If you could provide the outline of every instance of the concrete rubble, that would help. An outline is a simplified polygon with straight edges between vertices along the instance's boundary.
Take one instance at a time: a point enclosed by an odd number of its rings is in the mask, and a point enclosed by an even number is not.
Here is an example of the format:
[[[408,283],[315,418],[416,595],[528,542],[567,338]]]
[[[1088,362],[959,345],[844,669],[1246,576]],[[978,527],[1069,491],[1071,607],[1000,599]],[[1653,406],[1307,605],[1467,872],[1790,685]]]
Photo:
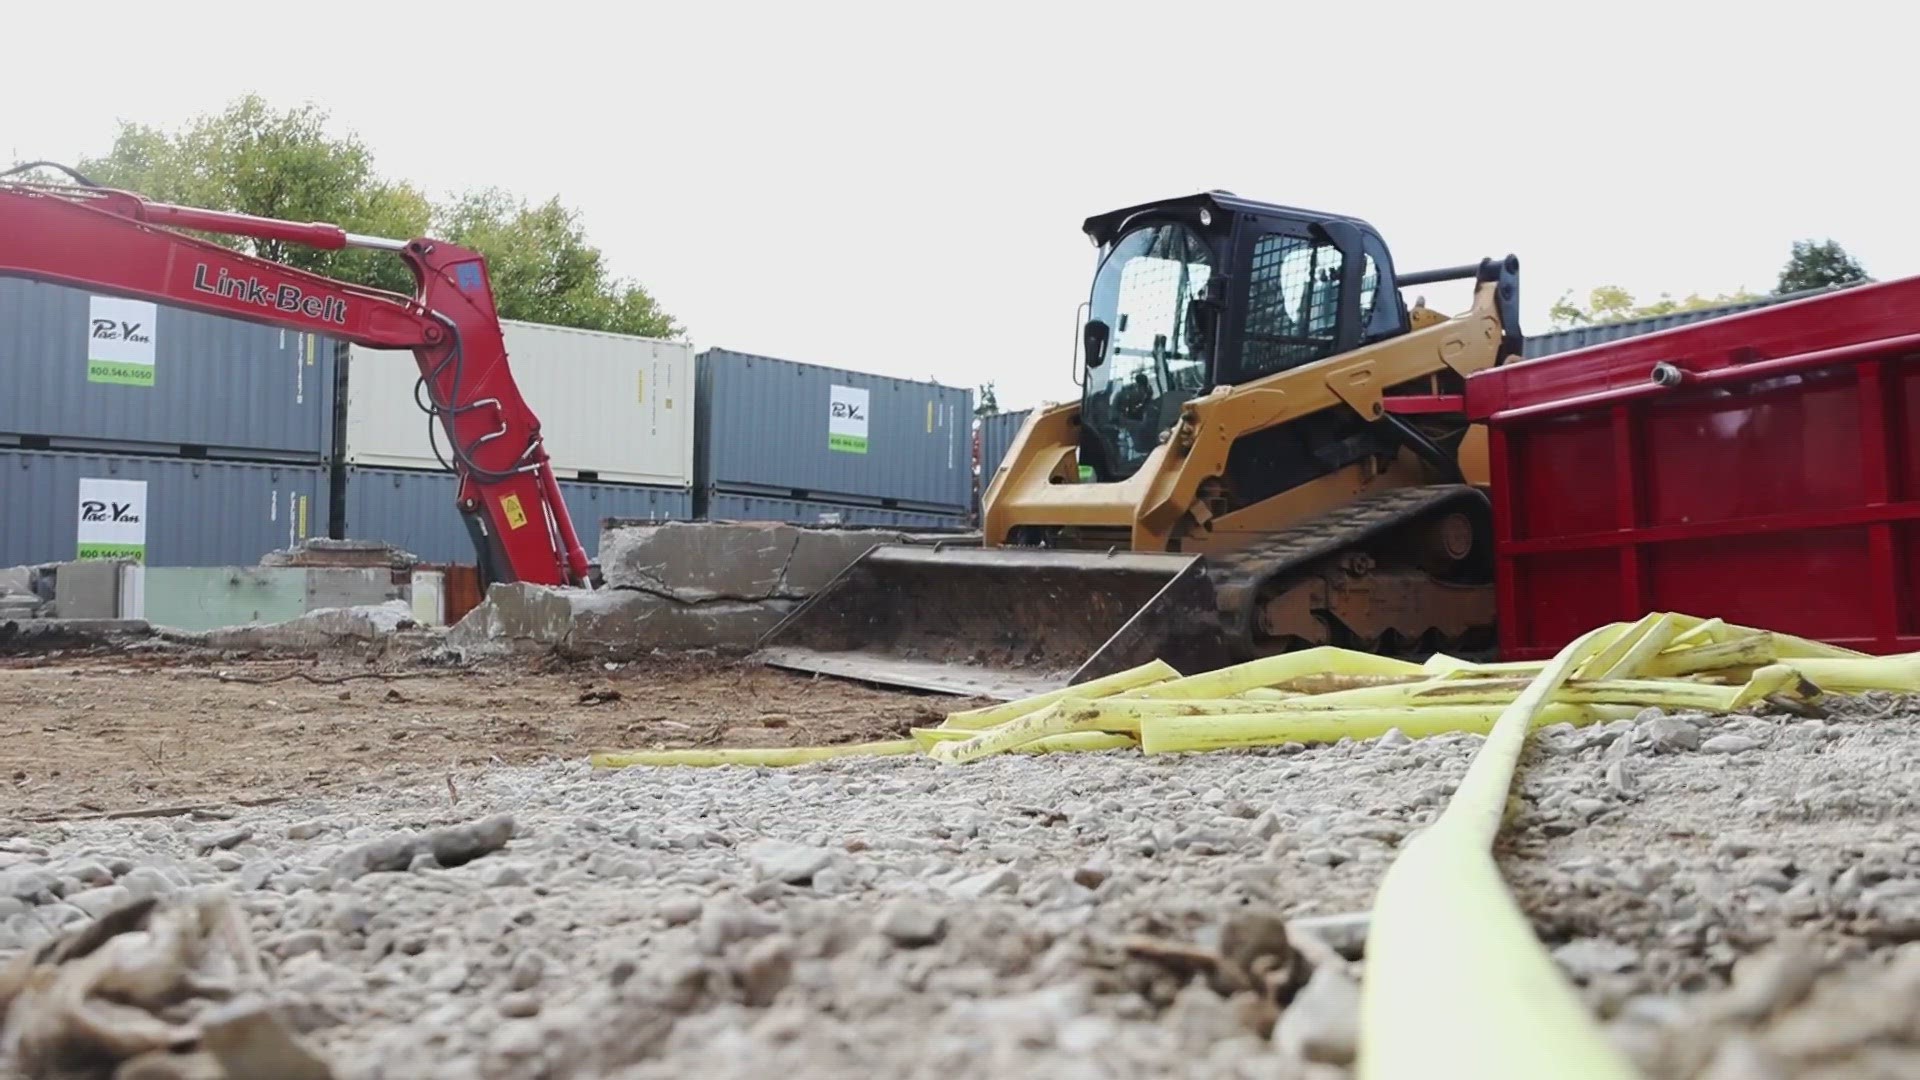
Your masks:
[[[706,649],[733,652],[749,650],[791,610],[831,581],[875,545],[925,542],[927,538],[897,531],[805,528],[782,523],[675,523],[652,525],[609,524],[601,536],[600,563],[606,587],[593,592],[518,584],[493,586],[485,600],[448,634],[447,646],[469,656],[552,651],[567,657],[613,660],[632,658],[655,650]]]

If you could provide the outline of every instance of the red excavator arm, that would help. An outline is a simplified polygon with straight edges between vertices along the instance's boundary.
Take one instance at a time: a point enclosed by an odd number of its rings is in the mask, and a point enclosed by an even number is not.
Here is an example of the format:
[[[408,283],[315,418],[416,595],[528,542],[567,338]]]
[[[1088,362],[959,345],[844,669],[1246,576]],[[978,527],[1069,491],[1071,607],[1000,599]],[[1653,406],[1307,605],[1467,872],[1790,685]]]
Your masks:
[[[538,420],[521,397],[510,371],[485,259],[475,251],[427,238],[402,241],[352,235],[333,225],[296,223],[150,202],[132,193],[90,186],[58,186],[0,180],[0,275],[22,276],[320,334],[374,348],[413,350],[428,398],[421,406],[437,418],[451,445],[451,466],[459,478],[457,504],[476,543],[483,575],[489,580],[586,586],[589,568],[544,449]],[[418,285],[413,298],[344,283],[236,252],[174,229],[294,242],[329,250],[352,246],[394,251],[412,271]]]

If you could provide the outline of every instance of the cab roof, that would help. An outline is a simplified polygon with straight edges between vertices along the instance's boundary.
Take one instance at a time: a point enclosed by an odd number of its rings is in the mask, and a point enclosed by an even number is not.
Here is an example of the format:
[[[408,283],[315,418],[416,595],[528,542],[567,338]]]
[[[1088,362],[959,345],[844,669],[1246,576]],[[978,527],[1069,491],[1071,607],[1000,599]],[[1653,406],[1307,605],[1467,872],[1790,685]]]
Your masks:
[[[1116,237],[1122,226],[1140,214],[1151,211],[1212,209],[1227,214],[1256,214],[1308,221],[1344,221],[1377,236],[1377,231],[1364,220],[1350,216],[1290,207],[1243,198],[1224,190],[1214,190],[1190,195],[1163,199],[1111,211],[1087,218],[1083,225],[1083,231],[1101,245],[1109,243]]]

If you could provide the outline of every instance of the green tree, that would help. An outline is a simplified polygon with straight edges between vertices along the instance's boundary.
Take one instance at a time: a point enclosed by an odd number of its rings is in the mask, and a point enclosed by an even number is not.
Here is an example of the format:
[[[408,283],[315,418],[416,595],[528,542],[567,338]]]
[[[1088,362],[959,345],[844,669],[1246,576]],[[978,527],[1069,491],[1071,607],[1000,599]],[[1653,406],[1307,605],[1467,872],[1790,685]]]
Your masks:
[[[202,115],[171,134],[137,124],[123,124],[107,155],[82,161],[79,170],[98,183],[131,190],[156,200],[288,220],[332,222],[356,233],[408,237],[423,234],[432,215],[428,199],[410,186],[383,181],[373,173],[371,155],[357,136],[334,136],[326,130],[327,114],[312,105],[276,112],[261,98],[249,94],[215,114]],[[356,250],[329,252],[280,241],[214,235],[227,246],[305,270],[411,295],[412,276],[391,253]]]
[[[486,253],[499,311],[506,318],[661,338],[679,337],[684,331],[640,285],[611,277],[601,251],[588,243],[576,214],[554,198],[536,206],[496,188],[472,192],[441,210],[435,217],[435,232],[449,240]]]
[[[356,135],[329,133],[327,112],[311,105],[278,111],[253,94],[171,132],[123,123],[107,155],[81,161],[79,169],[97,183],[128,189],[157,200],[289,220],[332,222],[354,233],[407,239],[432,232],[487,256],[502,317],[658,337],[679,337],[684,331],[640,285],[612,277],[599,250],[588,243],[576,214],[554,198],[536,207],[494,188],[474,192],[437,207],[416,188],[378,176],[368,149]],[[230,247],[316,273],[409,295],[415,290],[411,274],[393,253],[358,249],[330,252],[282,242],[216,235],[215,240]]]
[[[1732,293],[1706,297],[1693,293],[1679,300],[1664,292],[1658,300],[1645,304],[1638,303],[1630,292],[1619,286],[1610,285],[1592,288],[1584,306],[1574,303],[1571,290],[1550,308],[1550,328],[1557,330],[1579,326],[1605,324],[1732,304],[1759,298],[1742,287]]]
[[[997,401],[996,388],[994,382],[989,382],[979,387],[975,412],[976,417],[981,417],[998,414],[1000,410]]]
[[[1835,241],[1828,239],[1817,243],[1811,240],[1794,241],[1790,257],[1781,274],[1774,294],[1781,295],[1808,290],[1850,285],[1871,281],[1861,265]]]

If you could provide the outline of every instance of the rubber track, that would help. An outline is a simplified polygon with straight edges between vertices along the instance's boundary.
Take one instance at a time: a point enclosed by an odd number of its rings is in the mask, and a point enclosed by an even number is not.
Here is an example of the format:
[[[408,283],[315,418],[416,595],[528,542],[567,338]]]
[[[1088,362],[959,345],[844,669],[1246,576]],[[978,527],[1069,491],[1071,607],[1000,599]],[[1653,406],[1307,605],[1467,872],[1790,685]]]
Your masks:
[[[1216,594],[1229,644],[1254,656],[1252,632],[1253,602],[1260,594],[1262,586],[1278,578],[1308,570],[1317,561],[1357,547],[1423,517],[1456,508],[1487,508],[1486,495],[1468,485],[1430,485],[1401,488],[1359,498],[1327,513],[1271,535],[1247,547],[1229,553],[1209,554],[1205,560]]]

